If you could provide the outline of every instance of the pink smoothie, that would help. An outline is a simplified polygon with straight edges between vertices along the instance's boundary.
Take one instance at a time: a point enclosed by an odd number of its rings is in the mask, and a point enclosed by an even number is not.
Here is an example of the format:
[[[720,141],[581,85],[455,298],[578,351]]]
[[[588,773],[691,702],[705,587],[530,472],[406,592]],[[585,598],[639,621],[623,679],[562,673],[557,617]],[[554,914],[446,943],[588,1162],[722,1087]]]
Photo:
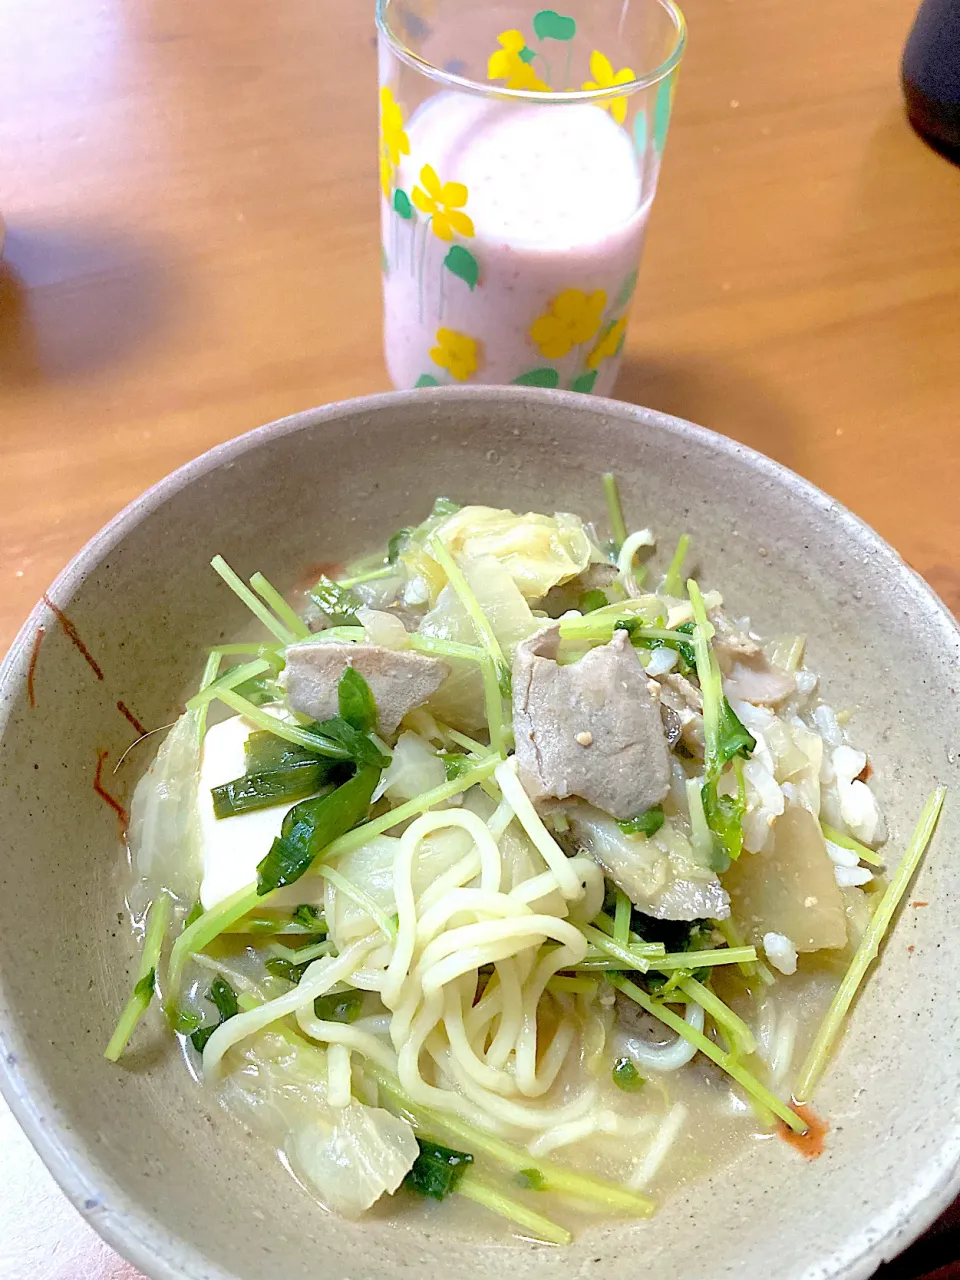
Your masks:
[[[598,105],[533,106],[446,91],[428,100],[406,124],[410,151],[396,172],[396,190],[383,203],[385,346],[390,377],[397,388],[456,381],[507,383],[517,380],[609,394],[613,384],[652,195],[642,199],[642,176],[630,136]],[[439,182],[431,182],[423,166],[431,166]]]

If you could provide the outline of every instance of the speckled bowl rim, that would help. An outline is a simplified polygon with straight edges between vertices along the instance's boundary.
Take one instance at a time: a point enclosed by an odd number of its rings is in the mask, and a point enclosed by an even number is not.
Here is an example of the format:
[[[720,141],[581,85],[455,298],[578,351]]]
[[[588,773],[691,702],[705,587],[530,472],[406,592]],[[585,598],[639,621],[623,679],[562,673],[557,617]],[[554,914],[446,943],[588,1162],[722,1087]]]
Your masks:
[[[561,404],[636,422],[637,426],[671,435],[696,450],[706,447],[744,462],[755,474],[772,482],[846,526],[852,541],[867,551],[884,556],[894,570],[909,578],[936,614],[960,635],[956,619],[932,589],[876,531],[834,499],[793,471],[749,447],[678,417],[619,401],[530,387],[445,387],[383,393],[340,401],[295,413],[220,444],[169,474],[125,507],[84,546],[57,577],[47,593],[66,604],[83,581],[126,536],[169,499],[204,476],[275,439],[347,417],[373,414],[416,399],[426,410],[445,401],[518,401],[531,407]],[[112,1206],[96,1191],[95,1160],[73,1158],[58,1133],[58,1121],[46,1117],[33,1094],[44,1092],[32,1078],[29,1057],[13,1045],[7,1032],[0,1026],[0,1091],[24,1132],[67,1197],[106,1242],[152,1280],[210,1280],[215,1273],[225,1280],[236,1280],[221,1269],[201,1273],[176,1260],[180,1237],[118,1195]],[[896,1254],[918,1238],[960,1193],[960,1159],[913,1204],[907,1221],[892,1224],[880,1238],[866,1242],[860,1256],[845,1263],[833,1256],[821,1260],[817,1280],[867,1280],[889,1256],[888,1249],[896,1241]],[[26,677],[19,674],[21,657],[46,613],[42,603],[36,604],[0,666],[0,695],[19,691]],[[9,715],[0,701],[0,734]]]

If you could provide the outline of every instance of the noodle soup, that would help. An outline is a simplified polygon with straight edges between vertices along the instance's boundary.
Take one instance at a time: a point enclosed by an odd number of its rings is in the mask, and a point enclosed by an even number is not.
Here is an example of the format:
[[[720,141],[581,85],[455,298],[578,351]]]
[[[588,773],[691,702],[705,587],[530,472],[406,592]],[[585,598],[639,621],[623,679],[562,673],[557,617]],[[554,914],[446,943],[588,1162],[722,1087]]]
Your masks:
[[[662,557],[651,530],[627,531],[613,477],[608,477],[609,538],[571,513],[525,514],[439,499],[422,524],[398,531],[385,549],[289,602],[258,574],[246,585],[219,556],[211,564],[258,618],[263,639],[212,648],[199,687],[137,787],[131,811],[132,919],[143,932],[142,971],[106,1054],[116,1061],[154,995],[160,998],[195,1078],[278,1153],[303,1186],[334,1214],[427,1213],[468,1234],[502,1232],[561,1245],[597,1218],[647,1217],[683,1182],[749,1153],[750,1143],[783,1137],[815,1156],[823,1128],[808,1106],[848,1009],[930,838],[943,796],[935,792],[898,867],[885,879],[885,823],[850,716],[823,703],[800,636],[758,637],[719,583],[701,584],[684,572],[690,538]]]

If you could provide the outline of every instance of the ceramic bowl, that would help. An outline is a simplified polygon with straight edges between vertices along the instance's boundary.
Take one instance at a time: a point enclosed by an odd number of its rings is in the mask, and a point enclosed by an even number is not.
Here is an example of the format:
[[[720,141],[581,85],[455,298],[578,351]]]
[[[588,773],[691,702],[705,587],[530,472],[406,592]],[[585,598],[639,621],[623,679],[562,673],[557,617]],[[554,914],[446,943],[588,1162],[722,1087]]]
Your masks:
[[[109,524],[63,573],[24,627],[0,672],[0,1084],[18,1119],[71,1200],[110,1243],[154,1280],[493,1277],[508,1269],[519,1280],[736,1277],[740,1280],[865,1277],[924,1229],[960,1189],[958,878],[951,861],[960,839],[958,629],[932,593],[874,532],[805,481],[746,448],[679,420],[633,406],[562,393],[477,387],[390,394],[320,408],[272,424],[215,449],[163,481]],[[273,1158],[194,1088],[153,1011],[118,1069],[101,1054],[128,990],[134,956],[122,913],[126,871],[115,813],[96,786],[124,803],[153,748],[138,746],[116,775],[111,770],[137,734],[130,717],[151,728],[169,723],[200,669],[205,647],[244,628],[245,612],[207,566],[218,551],[246,576],[258,569],[283,589],[313,566],[366,552],[428,509],[436,493],[523,510],[573,510],[604,521],[601,471],[618,473],[630,522],[654,527],[665,544],[690,531],[701,581],[721,585],[729,605],[767,633],[803,633],[831,704],[857,708],[857,737],[868,743],[895,850],[899,850],[935,781],[953,788],[934,844],[909,897],[930,906],[904,909],[816,1100],[830,1127],[825,1155],[810,1164],[778,1140],[757,1141],[739,1164],[681,1189],[652,1222],[595,1226],[568,1249],[465,1241],[445,1228],[441,1210],[426,1229],[380,1216],[355,1225],[331,1218],[312,1202]]]

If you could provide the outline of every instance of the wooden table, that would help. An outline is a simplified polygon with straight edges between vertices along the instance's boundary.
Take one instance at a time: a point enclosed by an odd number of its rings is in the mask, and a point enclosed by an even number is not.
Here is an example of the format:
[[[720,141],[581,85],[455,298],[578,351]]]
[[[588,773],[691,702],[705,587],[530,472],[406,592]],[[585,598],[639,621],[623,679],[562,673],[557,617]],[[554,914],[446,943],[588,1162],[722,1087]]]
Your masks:
[[[371,4],[330,0],[228,0],[3,0],[0,4],[0,204],[9,224],[0,293],[0,640],[7,643],[44,587],[99,525],[164,473],[218,442],[291,411],[387,386],[380,350],[375,64]],[[690,39],[619,391],[623,397],[688,417],[764,450],[821,485],[878,528],[955,608],[960,602],[957,412],[960,406],[960,172],[925,147],[904,123],[897,66],[915,0],[855,0],[833,7],[771,0],[688,0]],[[0,1271],[6,1280],[114,1280],[132,1273],[88,1233],[3,1115],[0,1163],[12,1172],[0,1216]],[[913,1268],[940,1264],[930,1246]]]

